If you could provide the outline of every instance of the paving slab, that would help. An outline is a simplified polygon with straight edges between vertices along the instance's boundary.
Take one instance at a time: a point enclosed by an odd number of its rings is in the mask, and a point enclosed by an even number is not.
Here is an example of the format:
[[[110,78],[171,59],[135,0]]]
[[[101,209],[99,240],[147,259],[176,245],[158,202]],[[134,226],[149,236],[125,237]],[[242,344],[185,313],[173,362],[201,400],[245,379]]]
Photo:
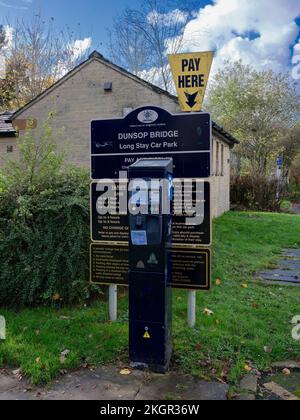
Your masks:
[[[244,393],[243,393],[239,395],[236,398],[237,401],[255,401],[256,399],[255,395],[254,394]]]
[[[283,255],[287,257],[296,258],[300,259],[300,249],[284,249],[283,251]]]
[[[299,400],[295,395],[291,393],[287,390],[276,383],[274,382],[270,382],[272,383],[268,383],[264,384],[264,388],[271,393],[276,395],[283,400],[293,401],[297,400],[298,401]]]
[[[143,384],[137,396],[137,400],[188,400],[204,401],[219,400],[227,400],[227,395],[229,388],[228,386],[220,383],[207,382],[198,380],[188,376],[179,376],[171,373],[164,376],[161,375],[153,377],[153,381]]]
[[[294,371],[289,375],[286,375],[282,373],[278,373],[270,378],[270,381],[277,383],[277,384],[293,394],[299,396],[300,394],[300,372]]]
[[[240,385],[240,389],[243,391],[251,392],[255,394],[257,392],[258,384],[258,379],[256,376],[252,375],[247,375],[241,380]]]
[[[5,373],[0,373],[0,393],[11,390],[12,389],[17,387],[18,386],[18,382],[13,378],[7,374]]]
[[[270,285],[282,286],[295,287],[300,287],[300,283],[296,283],[280,281],[264,280],[262,278],[262,282],[265,284]]]
[[[275,369],[284,369],[286,368],[292,370],[299,370],[300,372],[300,362],[287,360],[288,361],[282,361],[273,363],[272,366]]]
[[[260,279],[265,283],[272,285],[274,285],[300,287],[300,249],[286,249],[282,251],[283,257],[278,261],[279,269],[265,271],[260,273]]]
[[[281,267],[283,267],[289,270],[297,271],[297,269],[299,273],[300,271],[300,260],[286,259],[282,259],[278,261],[278,265]]]
[[[293,283],[299,283],[300,285],[300,271],[288,270],[271,270],[273,271],[261,272],[260,277],[264,280],[268,280],[281,282],[281,281]]]
[[[66,375],[59,380],[54,382],[51,388],[31,388],[25,380],[20,381],[12,374],[5,374],[0,372],[0,400],[92,400],[99,401],[106,400],[113,401],[118,400],[122,401],[131,400],[195,400],[199,401],[206,400],[227,400],[228,386],[220,383],[204,382],[187,375],[179,375],[173,372],[166,375],[158,375],[147,372],[138,371],[134,371],[129,375],[120,375],[120,368],[109,366],[105,366],[92,371],[87,369],[72,373]]]

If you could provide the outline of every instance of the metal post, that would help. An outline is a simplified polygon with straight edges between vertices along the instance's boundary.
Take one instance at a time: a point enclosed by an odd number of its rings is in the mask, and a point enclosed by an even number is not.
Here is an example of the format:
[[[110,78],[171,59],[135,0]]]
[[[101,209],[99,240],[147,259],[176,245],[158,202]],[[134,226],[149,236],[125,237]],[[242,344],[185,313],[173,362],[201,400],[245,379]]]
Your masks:
[[[117,321],[117,304],[118,290],[118,286],[116,285],[110,285],[109,288],[109,313],[110,321],[113,322]]]
[[[190,328],[194,328],[196,324],[196,291],[189,291],[188,294],[188,325]]]

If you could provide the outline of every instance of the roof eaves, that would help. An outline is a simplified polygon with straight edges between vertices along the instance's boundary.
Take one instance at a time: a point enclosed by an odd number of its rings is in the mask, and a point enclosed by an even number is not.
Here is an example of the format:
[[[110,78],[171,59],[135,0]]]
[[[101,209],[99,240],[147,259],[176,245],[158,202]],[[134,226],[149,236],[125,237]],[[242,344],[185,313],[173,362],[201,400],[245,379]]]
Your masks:
[[[213,128],[217,134],[221,137],[221,139],[231,146],[232,148],[236,145],[241,143],[233,136],[220,126],[217,123],[213,122]]]

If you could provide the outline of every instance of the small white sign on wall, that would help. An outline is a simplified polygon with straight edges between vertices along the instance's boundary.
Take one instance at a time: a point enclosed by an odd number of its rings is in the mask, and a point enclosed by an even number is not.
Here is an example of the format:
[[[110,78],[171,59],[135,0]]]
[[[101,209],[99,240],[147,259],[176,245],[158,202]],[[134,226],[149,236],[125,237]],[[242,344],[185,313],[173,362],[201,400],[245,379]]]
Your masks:
[[[2,316],[0,316],[0,340],[5,340],[6,338],[6,321],[4,317]]]

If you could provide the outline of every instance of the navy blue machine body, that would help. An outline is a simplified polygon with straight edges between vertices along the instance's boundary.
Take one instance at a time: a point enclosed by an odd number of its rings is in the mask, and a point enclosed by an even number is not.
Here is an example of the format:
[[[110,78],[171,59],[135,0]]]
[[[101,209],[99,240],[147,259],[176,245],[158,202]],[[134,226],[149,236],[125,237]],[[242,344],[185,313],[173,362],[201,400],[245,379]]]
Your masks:
[[[172,352],[172,291],[171,284],[172,268],[168,250],[171,248],[172,238],[172,214],[163,214],[163,192],[170,203],[170,209],[172,209],[172,183],[173,163],[172,159],[142,159],[129,168],[129,181],[137,179],[144,179],[150,187],[150,180],[164,180],[166,188],[160,188],[159,194],[154,195],[155,199],[151,199],[151,193],[149,189],[148,204],[148,214],[130,215],[129,282],[129,350],[131,362],[137,365],[147,366],[154,371],[163,373],[168,370]]]

